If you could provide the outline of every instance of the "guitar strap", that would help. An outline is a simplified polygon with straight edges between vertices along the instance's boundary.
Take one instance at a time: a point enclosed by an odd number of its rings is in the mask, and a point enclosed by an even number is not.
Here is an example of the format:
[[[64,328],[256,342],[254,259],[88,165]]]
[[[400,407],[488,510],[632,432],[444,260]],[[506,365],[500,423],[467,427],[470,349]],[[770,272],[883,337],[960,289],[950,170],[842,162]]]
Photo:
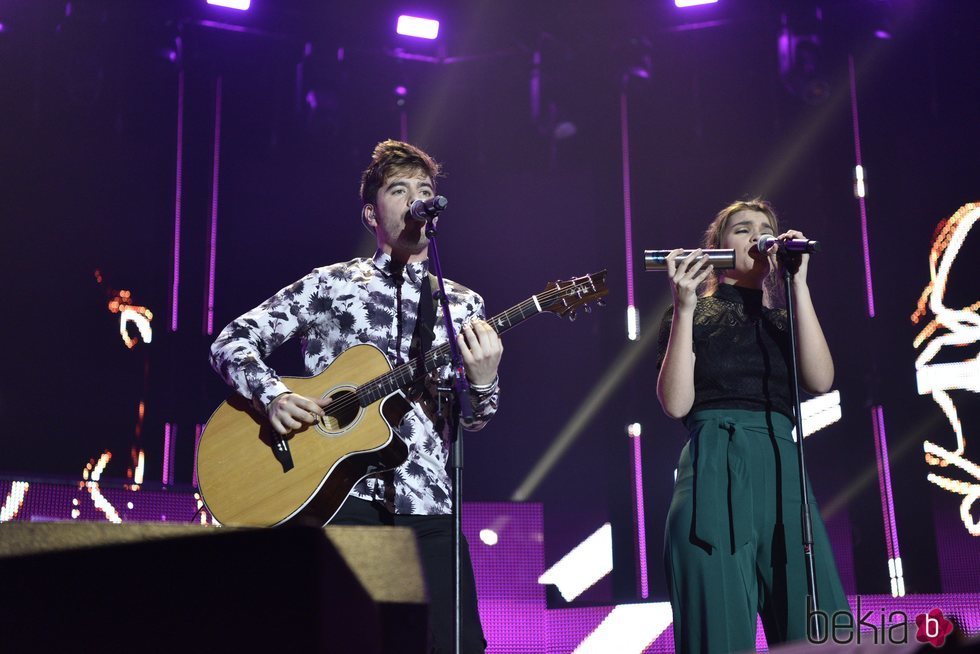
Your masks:
[[[424,356],[431,346],[434,339],[435,307],[432,290],[434,286],[432,274],[427,274],[422,281],[417,310],[417,318],[409,350],[409,360],[418,360],[418,369],[423,369]],[[385,491],[384,503],[394,514],[394,470],[389,470],[382,473]],[[424,377],[413,384],[408,393],[410,398],[420,398],[426,393]]]
[[[431,273],[426,275],[421,284],[421,290],[418,305],[417,319],[408,358],[422,358],[431,347],[434,337],[435,315],[435,305],[433,297],[433,277]]]

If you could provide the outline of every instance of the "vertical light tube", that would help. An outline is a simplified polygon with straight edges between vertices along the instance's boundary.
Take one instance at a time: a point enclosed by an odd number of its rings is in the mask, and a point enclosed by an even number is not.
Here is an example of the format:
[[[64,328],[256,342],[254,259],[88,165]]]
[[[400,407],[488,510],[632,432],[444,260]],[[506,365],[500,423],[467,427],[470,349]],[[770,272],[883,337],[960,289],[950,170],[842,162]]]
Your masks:
[[[177,134],[175,201],[174,220],[174,238],[173,261],[171,331],[176,332],[178,323],[178,300],[180,277],[181,212],[182,202],[183,144],[184,83],[184,73],[182,69],[178,75]]]
[[[904,579],[896,525],[893,494],[890,473],[890,467],[883,413],[883,408],[879,405],[872,407],[872,417],[876,456],[879,480],[879,488],[881,500],[892,595],[896,597],[905,596]]]
[[[628,97],[624,83],[620,98],[621,139],[623,189],[626,273],[627,295],[627,335],[630,340],[638,340],[640,329],[638,315],[635,305],[632,230],[630,153],[629,146]]]
[[[853,56],[848,57],[849,70],[851,110],[855,156],[855,194],[859,207],[865,271],[865,275],[868,315],[873,318],[875,314],[875,309],[870,258],[870,252],[866,203],[866,180],[862,157],[856,91],[856,79]]]
[[[640,597],[646,600],[649,596],[649,581],[647,565],[647,550],[645,526],[645,509],[643,489],[641,445],[641,426],[638,422],[628,426],[627,432],[632,444],[633,486],[632,490],[634,506],[635,550],[638,565],[637,572]]]
[[[207,304],[206,332],[209,336],[213,334],[214,292],[215,288],[216,248],[217,229],[220,158],[221,117],[222,97],[222,77],[218,75],[215,86],[215,115],[211,202],[210,242],[209,255],[209,274]]]
[[[192,479],[192,485],[196,488],[198,485],[196,458],[199,445],[204,426],[201,424],[195,424],[195,442],[194,447],[195,465],[193,466]]]
[[[172,482],[173,460],[173,451],[176,439],[176,425],[168,422],[164,427],[164,444],[163,451],[162,484],[167,485]]]

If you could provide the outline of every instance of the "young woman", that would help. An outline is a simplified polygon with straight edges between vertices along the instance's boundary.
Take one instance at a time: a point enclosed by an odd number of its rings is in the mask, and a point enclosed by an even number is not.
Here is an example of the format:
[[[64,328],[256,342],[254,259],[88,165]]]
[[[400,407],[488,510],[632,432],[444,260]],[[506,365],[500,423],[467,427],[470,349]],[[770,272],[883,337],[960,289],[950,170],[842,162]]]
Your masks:
[[[804,238],[798,230],[779,233],[776,215],[767,201],[737,201],[721,211],[707,229],[702,247],[735,249],[735,268],[717,273],[698,252],[677,262],[678,249],[667,258],[674,307],[666,314],[660,333],[660,372],[656,391],[665,413],[684,422],[691,435],[681,454],[666,528],[665,561],[674,619],[676,652],[730,652],[755,649],[756,615],[761,615],[769,646],[807,636],[807,584],[802,544],[798,458],[792,434],[794,415],[788,367],[789,337],[785,310],[772,308],[781,290],[775,255],[761,254],[755,246],[762,235],[778,235],[778,239]],[[793,279],[800,383],[808,392],[823,393],[830,389],[835,371],[807,286],[808,256],[804,254]],[[848,608],[822,521],[811,495],[819,608],[829,616]]]

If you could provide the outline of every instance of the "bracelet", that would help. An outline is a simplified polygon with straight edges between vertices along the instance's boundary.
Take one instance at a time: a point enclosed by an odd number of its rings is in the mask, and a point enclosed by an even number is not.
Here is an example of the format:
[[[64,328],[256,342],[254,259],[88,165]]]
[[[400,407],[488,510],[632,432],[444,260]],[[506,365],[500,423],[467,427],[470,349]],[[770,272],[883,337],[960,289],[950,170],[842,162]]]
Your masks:
[[[492,392],[497,389],[498,383],[498,378],[496,375],[493,380],[489,384],[481,385],[474,384],[470,383],[470,390],[478,394],[488,394]]]

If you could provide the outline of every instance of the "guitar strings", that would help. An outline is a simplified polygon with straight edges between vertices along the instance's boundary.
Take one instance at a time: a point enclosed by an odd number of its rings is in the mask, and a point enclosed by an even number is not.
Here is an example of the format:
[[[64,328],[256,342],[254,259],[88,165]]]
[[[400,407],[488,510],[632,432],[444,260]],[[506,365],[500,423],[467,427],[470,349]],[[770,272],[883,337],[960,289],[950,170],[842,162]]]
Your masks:
[[[360,386],[356,390],[329,404],[324,408],[333,411],[341,411],[348,408],[353,404],[360,404],[361,392],[373,388],[386,386],[394,382],[396,390],[416,380],[417,370],[412,370],[411,380],[404,384],[397,384],[397,378],[402,370],[411,370],[412,362],[408,362]],[[563,295],[567,295],[589,286],[596,288],[590,275],[587,281],[577,282],[567,287],[557,287],[531,297],[505,311],[496,318],[505,318],[510,322],[512,312],[517,312],[524,304],[533,303],[534,297],[538,297],[539,301],[549,302]],[[425,370],[449,349],[449,344],[445,343],[424,354],[422,369]]]
[[[402,365],[357,388],[354,392],[346,395],[335,403],[333,409],[340,411],[348,408],[353,404],[359,404],[362,397],[362,391],[390,385],[394,382],[395,389],[400,388],[415,380],[417,371],[413,370],[409,382],[397,383],[397,378],[404,370],[411,370],[412,362]],[[544,292],[538,295],[539,300],[550,301],[564,294],[569,294],[592,284],[592,279],[587,282],[579,282],[563,288],[557,287]],[[439,357],[445,355],[449,347],[448,343],[444,343],[426,354],[423,361],[423,370],[435,363]],[[523,305],[533,302],[533,297],[503,312],[500,317],[510,319],[510,314],[519,310]],[[383,394],[390,395],[390,391]]]

